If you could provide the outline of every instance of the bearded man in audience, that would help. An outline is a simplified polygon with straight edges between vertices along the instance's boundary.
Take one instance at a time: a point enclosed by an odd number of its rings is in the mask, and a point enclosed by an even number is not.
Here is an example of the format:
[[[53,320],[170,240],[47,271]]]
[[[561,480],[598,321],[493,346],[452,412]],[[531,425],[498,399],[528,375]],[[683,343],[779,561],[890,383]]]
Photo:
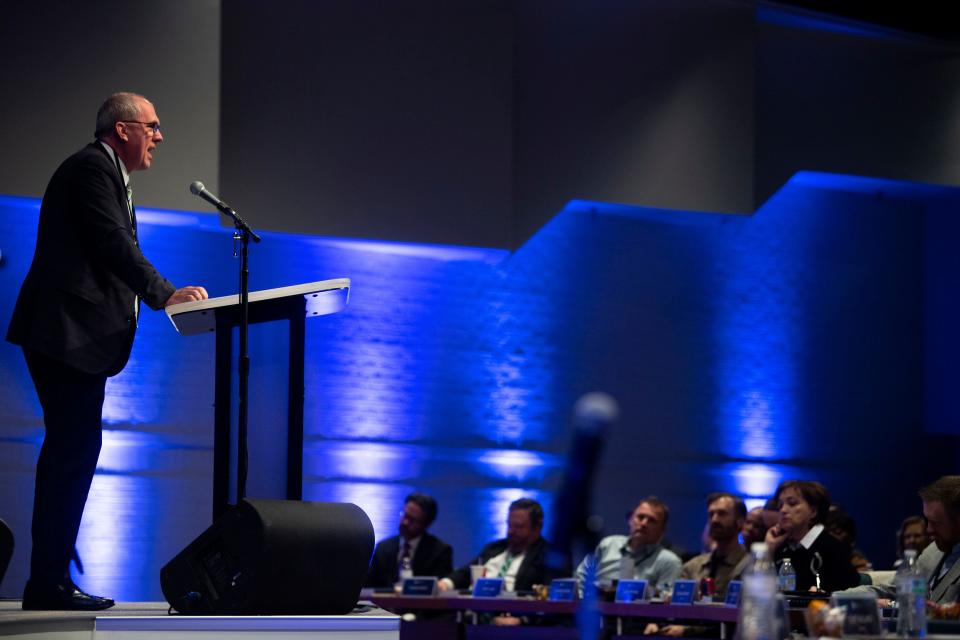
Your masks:
[[[739,541],[739,535],[744,526],[747,514],[745,504],[741,498],[729,493],[720,492],[710,494],[707,499],[708,534],[714,545],[713,551],[695,557],[684,564],[681,571],[680,579],[697,580],[708,578],[715,580],[716,599],[724,599],[729,581],[739,579],[750,557]],[[681,625],[668,625],[660,626],[651,622],[645,629],[646,634],[655,634],[676,637],[686,636],[707,637],[714,635],[709,627]]]

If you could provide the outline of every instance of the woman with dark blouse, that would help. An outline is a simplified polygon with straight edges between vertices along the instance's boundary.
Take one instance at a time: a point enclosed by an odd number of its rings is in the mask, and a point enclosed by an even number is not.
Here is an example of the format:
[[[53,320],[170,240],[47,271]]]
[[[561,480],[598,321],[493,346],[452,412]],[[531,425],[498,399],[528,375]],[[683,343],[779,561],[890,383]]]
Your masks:
[[[780,521],[769,529],[765,539],[771,555],[780,567],[784,558],[790,558],[796,572],[796,590],[801,591],[821,591],[829,593],[859,585],[859,575],[850,561],[851,551],[849,546],[830,535],[822,524],[828,513],[831,501],[826,488],[816,481],[784,481],[777,489],[776,498],[780,506]]]

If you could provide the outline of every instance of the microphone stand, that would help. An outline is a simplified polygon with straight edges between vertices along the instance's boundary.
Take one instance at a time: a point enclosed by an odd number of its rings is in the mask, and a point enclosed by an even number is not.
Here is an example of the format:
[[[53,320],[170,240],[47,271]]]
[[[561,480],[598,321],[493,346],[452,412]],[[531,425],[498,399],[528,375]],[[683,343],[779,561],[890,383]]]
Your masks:
[[[249,263],[248,248],[251,237],[257,244],[262,240],[233,209],[224,204],[216,205],[217,209],[231,218],[235,226],[234,239],[241,238],[240,269],[240,300],[241,316],[239,324],[239,345],[238,368],[239,383],[237,484],[236,499],[237,505],[245,497],[248,466],[248,451],[247,444],[249,376],[250,362],[248,350],[249,304]]]

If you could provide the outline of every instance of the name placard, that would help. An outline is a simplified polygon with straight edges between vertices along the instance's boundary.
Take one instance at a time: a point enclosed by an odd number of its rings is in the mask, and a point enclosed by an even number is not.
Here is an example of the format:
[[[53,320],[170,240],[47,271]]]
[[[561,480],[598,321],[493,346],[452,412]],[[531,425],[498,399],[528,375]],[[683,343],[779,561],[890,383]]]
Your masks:
[[[678,605],[691,605],[694,603],[696,591],[698,586],[698,582],[694,580],[678,580],[674,582],[671,603]]]
[[[437,577],[410,577],[402,579],[401,588],[401,593],[405,596],[433,596],[436,592]]]
[[[616,602],[627,602],[642,601],[646,600],[647,584],[647,580],[634,580],[620,580],[618,583],[615,599]]]
[[[846,611],[844,616],[843,631],[843,636],[859,635],[857,636],[870,635],[877,636],[881,634],[880,619],[875,595],[871,593],[855,593],[851,594],[834,594],[831,599],[831,606],[836,607],[844,607]]]
[[[556,579],[551,582],[549,589],[548,599],[552,601],[572,601],[576,599],[577,595],[577,584],[575,579]]]
[[[497,597],[502,593],[504,584],[503,578],[479,578],[475,584],[473,592],[473,597]]]
[[[742,588],[742,581],[732,581],[728,583],[725,599],[725,606],[732,607],[739,607]]]

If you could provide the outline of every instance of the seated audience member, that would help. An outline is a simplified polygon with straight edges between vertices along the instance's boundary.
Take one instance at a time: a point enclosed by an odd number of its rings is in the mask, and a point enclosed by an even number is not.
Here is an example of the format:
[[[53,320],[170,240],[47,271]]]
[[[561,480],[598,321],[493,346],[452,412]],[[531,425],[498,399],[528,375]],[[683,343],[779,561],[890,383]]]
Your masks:
[[[851,563],[859,573],[864,573],[872,570],[872,565],[862,550],[856,547],[857,529],[855,520],[843,509],[836,504],[832,504],[824,524],[828,533],[851,548]]]
[[[850,560],[851,548],[825,531],[823,522],[829,512],[830,498],[826,488],[818,482],[793,480],[781,483],[775,496],[780,504],[780,521],[768,530],[766,540],[770,553],[779,566],[785,558],[790,558],[796,572],[797,591],[816,590],[818,574],[820,590],[828,592],[859,586],[860,579]]]
[[[855,544],[857,535],[857,528],[854,519],[841,508],[833,503],[824,521],[824,526],[828,533],[852,548]]]
[[[544,514],[540,503],[530,499],[518,499],[509,506],[507,524],[507,537],[487,544],[467,566],[460,567],[438,582],[438,590],[463,589],[470,586],[471,578],[469,565],[483,565],[485,577],[504,577],[504,588],[508,591],[529,591],[537,584],[547,585],[555,578],[569,575],[569,563],[556,573],[546,566],[547,541],[541,535]]]
[[[926,533],[933,544],[928,544],[917,560],[920,569],[928,578],[929,600],[941,604],[955,603],[960,595],[960,557],[960,476],[944,476],[919,491],[926,523]],[[889,583],[858,587],[853,591],[869,591],[884,599],[896,600],[896,587],[892,577]]]
[[[745,519],[747,514],[745,505],[742,499],[729,493],[711,493],[707,499],[708,533],[714,549],[710,552],[699,555],[688,561],[682,567],[680,579],[700,580],[708,577],[714,579],[716,591],[715,599],[720,600],[724,599],[729,581],[739,579],[749,560],[746,550],[739,542],[739,535],[744,526]],[[719,629],[703,626],[695,626],[670,624],[662,626],[650,622],[644,630],[645,635],[655,634],[676,637],[686,636],[705,637],[719,636]]]
[[[763,507],[762,512],[763,517],[766,528],[768,529],[778,523],[780,518],[779,503],[775,495],[767,500]]]
[[[747,512],[741,532],[742,542],[745,549],[749,549],[754,542],[763,542],[768,528],[764,519],[764,507],[756,507]]]
[[[399,569],[404,558],[410,557],[413,573],[417,576],[444,576],[452,571],[452,546],[426,531],[436,518],[438,508],[436,500],[429,495],[414,492],[406,497],[398,528],[400,534],[382,540],[375,548],[366,582],[366,587],[388,587],[394,585],[399,579]]]
[[[927,523],[926,531],[933,544],[929,544],[919,556],[918,561],[920,568],[928,577],[929,599],[941,604],[957,602],[960,591],[960,511],[960,476],[945,476],[919,491],[919,495],[923,504],[923,513]]]
[[[930,540],[926,531],[926,523],[923,517],[914,515],[907,518],[903,521],[897,533],[897,556],[893,566],[896,568],[902,563],[904,551],[908,549],[912,549],[917,551],[918,557],[929,544]]]
[[[857,572],[862,574],[871,572],[873,568],[872,564],[862,551],[858,548],[854,548],[851,553],[851,563]]]
[[[748,555],[745,548],[739,543],[739,534],[743,527],[746,516],[746,509],[742,499],[732,494],[721,492],[710,494],[707,499],[707,512],[710,539],[714,542],[713,551],[696,556],[682,566],[680,578],[699,580],[708,577],[714,579],[717,597],[721,598],[725,596],[728,583],[739,578],[747,563]]]
[[[646,579],[649,585],[659,589],[670,586],[680,575],[681,559],[661,544],[666,528],[669,512],[667,505],[655,497],[651,496],[641,500],[629,517],[629,536],[611,535],[601,540],[594,552],[584,558],[578,567],[575,575],[579,587],[582,591],[590,563],[595,567],[595,579],[600,583],[608,583],[621,577],[621,565],[629,568],[628,579]]]

